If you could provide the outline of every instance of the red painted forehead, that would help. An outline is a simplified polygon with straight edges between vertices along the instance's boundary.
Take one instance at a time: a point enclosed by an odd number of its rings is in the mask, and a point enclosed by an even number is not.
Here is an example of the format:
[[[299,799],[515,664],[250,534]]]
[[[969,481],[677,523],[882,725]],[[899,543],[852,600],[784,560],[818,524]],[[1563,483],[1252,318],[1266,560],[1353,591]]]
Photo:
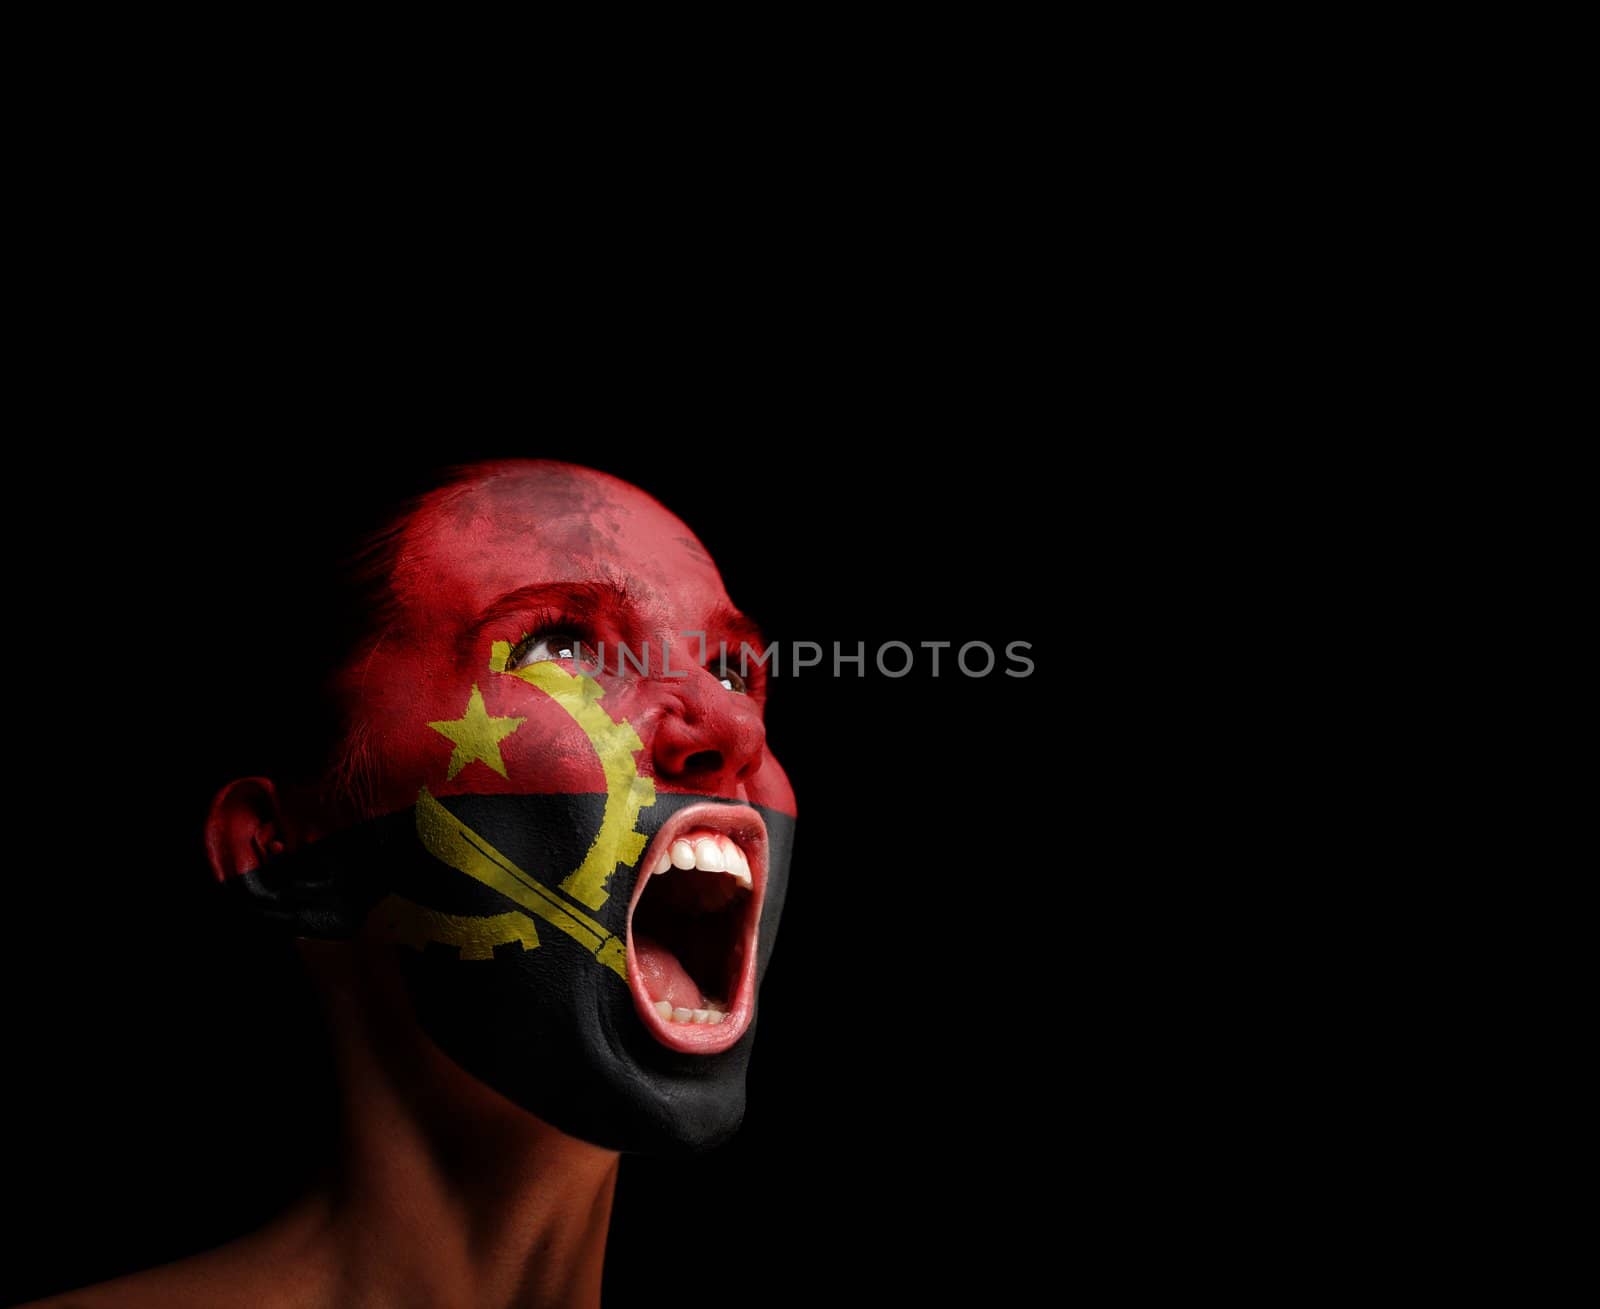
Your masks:
[[[712,559],[681,520],[639,489],[599,472],[563,464],[530,462],[489,468],[471,482],[445,491],[423,506],[406,527],[392,582],[402,621],[438,622],[449,613],[462,618],[482,613],[500,598],[528,585],[571,582],[625,587],[636,610],[665,627],[698,627],[728,600]]]

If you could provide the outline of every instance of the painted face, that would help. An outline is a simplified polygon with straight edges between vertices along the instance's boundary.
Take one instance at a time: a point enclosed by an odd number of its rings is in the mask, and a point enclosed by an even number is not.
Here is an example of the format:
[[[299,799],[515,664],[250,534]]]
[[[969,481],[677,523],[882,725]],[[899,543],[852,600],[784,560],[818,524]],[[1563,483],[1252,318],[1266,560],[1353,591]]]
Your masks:
[[[729,1136],[741,1118],[759,981],[769,958],[784,891],[795,808],[791,786],[764,741],[764,669],[739,657],[741,642],[760,643],[728,599],[714,564],[687,528],[648,496],[610,477],[566,465],[501,465],[476,483],[438,495],[406,527],[391,580],[395,606],[379,636],[342,675],[373,811],[382,815],[349,839],[328,838],[367,887],[364,933],[393,944],[424,1029],[467,1072],[569,1133],[615,1148],[654,1150],[706,1146]]]

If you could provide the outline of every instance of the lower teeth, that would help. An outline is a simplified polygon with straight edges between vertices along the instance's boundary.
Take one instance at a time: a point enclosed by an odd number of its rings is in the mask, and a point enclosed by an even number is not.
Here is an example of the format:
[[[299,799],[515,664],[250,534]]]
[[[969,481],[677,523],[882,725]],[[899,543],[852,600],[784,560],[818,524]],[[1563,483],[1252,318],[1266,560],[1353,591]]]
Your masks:
[[[664,1021],[686,1024],[713,1025],[720,1024],[725,1021],[726,1015],[724,1009],[713,1007],[695,1009],[672,1006],[667,1000],[659,1000],[654,1005],[657,1012]]]

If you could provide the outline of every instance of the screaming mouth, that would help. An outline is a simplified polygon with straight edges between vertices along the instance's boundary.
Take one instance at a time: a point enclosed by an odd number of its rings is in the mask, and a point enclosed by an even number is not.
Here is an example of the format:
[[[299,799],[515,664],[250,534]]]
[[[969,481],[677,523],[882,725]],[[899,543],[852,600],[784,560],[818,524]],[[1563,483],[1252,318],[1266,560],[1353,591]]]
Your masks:
[[[670,1048],[689,1053],[712,1054],[728,1049],[744,1034],[753,1019],[758,928],[767,872],[767,833],[761,816],[752,808],[703,802],[679,811],[661,828],[644,855],[629,914],[627,945],[628,980],[641,1020],[656,1039]]]

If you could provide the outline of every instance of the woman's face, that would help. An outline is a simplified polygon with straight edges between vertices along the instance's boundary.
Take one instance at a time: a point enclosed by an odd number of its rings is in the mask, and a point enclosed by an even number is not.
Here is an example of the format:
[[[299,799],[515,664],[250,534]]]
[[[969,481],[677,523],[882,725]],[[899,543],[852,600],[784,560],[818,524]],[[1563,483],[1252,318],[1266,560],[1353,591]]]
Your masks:
[[[387,828],[384,897],[367,920],[370,935],[394,943],[422,1026],[466,1071],[567,1132],[616,1148],[664,1149],[709,1145],[730,1135],[741,1117],[758,982],[769,956],[786,882],[795,803],[788,780],[765,744],[765,670],[758,662],[760,639],[729,601],[714,564],[683,523],[636,489],[598,473],[565,465],[519,463],[492,467],[476,480],[431,502],[406,524],[390,579],[395,605],[340,681],[353,729],[346,769]]]

